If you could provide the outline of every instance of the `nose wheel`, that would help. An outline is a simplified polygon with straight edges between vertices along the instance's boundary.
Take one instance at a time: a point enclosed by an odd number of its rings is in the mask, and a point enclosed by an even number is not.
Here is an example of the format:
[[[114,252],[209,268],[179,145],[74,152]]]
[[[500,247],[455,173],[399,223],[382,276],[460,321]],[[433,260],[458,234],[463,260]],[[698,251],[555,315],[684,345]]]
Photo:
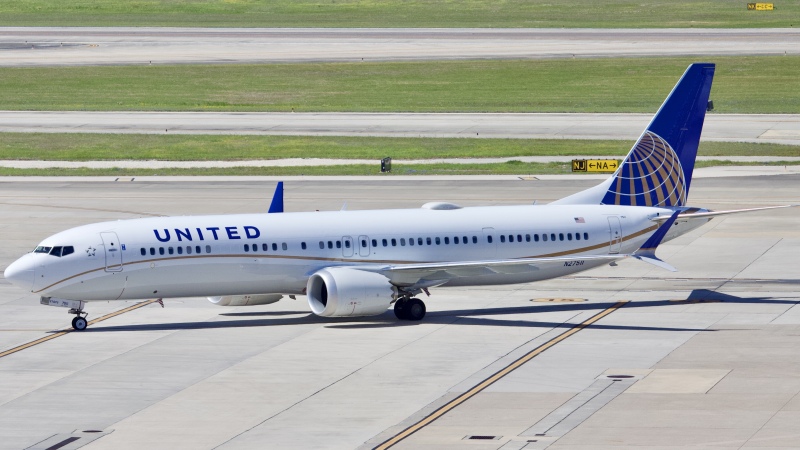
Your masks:
[[[82,331],[86,329],[88,325],[88,322],[85,317],[77,316],[72,320],[72,327],[77,331]]]
[[[71,314],[75,314],[76,316],[71,323],[74,330],[78,331],[82,331],[86,329],[88,325],[88,322],[86,318],[87,314],[81,309],[70,309],[69,312]]]

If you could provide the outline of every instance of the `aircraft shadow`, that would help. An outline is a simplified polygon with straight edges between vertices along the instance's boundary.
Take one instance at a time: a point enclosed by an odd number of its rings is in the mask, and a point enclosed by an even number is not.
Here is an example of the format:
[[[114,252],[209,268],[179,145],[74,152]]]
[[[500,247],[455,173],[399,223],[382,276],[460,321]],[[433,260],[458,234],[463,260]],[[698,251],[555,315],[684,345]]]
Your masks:
[[[213,321],[125,325],[117,326],[103,326],[99,324],[88,328],[85,332],[148,331],[237,328],[275,326],[323,324],[328,328],[341,329],[361,329],[403,326],[418,326],[420,322],[398,321],[391,310],[378,316],[346,318],[348,323],[336,324],[334,319],[324,318],[302,311],[227,313],[219,314],[223,316],[246,317],[271,316],[268,318]],[[560,322],[549,322],[503,319],[502,316],[551,312],[560,312],[602,310],[614,306],[617,302],[605,302],[601,303],[565,303],[495,308],[455,310],[430,312],[421,323],[521,327],[552,328],[565,326]],[[767,297],[739,297],[702,289],[693,291],[687,299],[679,301],[662,300],[631,302],[625,304],[622,309],[659,307],[706,302],[710,303],[719,302],[739,304],[779,304],[794,305],[800,303],[800,300],[784,300]],[[691,332],[708,331],[717,331],[712,329],[640,326],[626,325],[607,325],[594,323],[585,328],[608,330]],[[277,317],[275,316],[306,314],[299,317]]]

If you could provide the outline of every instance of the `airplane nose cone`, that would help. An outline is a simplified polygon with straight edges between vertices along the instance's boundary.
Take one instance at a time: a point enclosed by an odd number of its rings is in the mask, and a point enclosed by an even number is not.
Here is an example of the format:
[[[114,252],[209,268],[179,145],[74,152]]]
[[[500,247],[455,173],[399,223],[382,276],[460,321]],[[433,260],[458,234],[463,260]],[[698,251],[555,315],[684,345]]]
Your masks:
[[[34,280],[34,266],[27,258],[23,257],[9,265],[4,272],[4,278],[16,286],[24,289],[28,291],[32,291]]]

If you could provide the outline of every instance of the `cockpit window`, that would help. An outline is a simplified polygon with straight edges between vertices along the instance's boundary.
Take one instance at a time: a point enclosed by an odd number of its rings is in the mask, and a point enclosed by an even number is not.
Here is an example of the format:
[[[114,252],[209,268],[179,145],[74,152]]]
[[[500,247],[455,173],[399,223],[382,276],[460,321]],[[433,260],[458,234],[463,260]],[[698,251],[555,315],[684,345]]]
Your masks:
[[[74,253],[74,246],[56,246],[52,247],[46,246],[39,246],[35,248],[34,253],[43,253],[59,257],[66,256],[70,254]]]

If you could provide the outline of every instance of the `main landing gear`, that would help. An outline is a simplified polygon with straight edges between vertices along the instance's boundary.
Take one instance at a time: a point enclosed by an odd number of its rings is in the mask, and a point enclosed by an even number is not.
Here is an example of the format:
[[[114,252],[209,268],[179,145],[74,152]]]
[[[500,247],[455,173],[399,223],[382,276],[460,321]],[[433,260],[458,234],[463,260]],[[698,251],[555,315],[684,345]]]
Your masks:
[[[397,318],[401,320],[418,321],[422,320],[426,313],[426,307],[423,301],[417,298],[400,298],[395,302],[394,311]]]
[[[75,314],[76,316],[72,321],[72,327],[77,331],[82,331],[86,329],[88,325],[88,322],[86,318],[88,314],[81,309],[70,309],[69,312],[71,314]]]

